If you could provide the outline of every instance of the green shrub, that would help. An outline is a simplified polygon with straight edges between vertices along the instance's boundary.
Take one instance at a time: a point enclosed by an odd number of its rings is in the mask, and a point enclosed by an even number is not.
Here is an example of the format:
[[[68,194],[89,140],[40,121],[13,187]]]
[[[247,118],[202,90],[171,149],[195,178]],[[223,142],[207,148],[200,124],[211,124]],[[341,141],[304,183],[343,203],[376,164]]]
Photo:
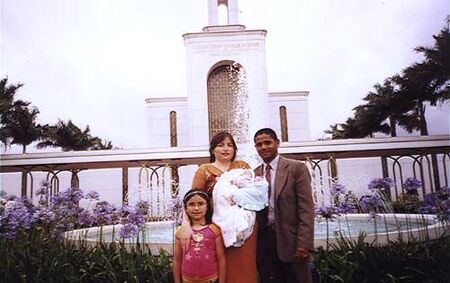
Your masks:
[[[171,269],[171,256],[161,250],[160,256],[152,256],[146,252],[147,247],[140,245],[128,251],[122,243],[102,244],[92,247],[76,245],[70,242],[52,237],[47,237],[38,229],[33,229],[28,233],[20,233],[13,241],[0,236],[0,282],[172,282]],[[364,243],[364,235],[360,235],[359,239],[353,241],[342,238],[338,239],[336,244],[330,244],[330,250],[317,249],[314,254],[314,263],[319,273],[321,282],[450,282],[450,276],[448,272],[450,268],[450,236],[444,237],[437,240],[421,242],[413,241],[392,242],[385,246]]]
[[[391,242],[385,246],[378,246],[374,244],[364,243],[364,235],[360,235],[358,240],[349,240],[342,238],[338,239],[336,244],[330,244],[331,249],[327,251],[322,248],[317,249],[314,255],[314,263],[320,274],[320,282],[431,282],[450,282],[450,275],[448,271],[450,268],[450,236],[444,237],[437,240],[424,242],[412,241],[407,242],[405,241]]]
[[[170,266],[171,258],[168,254],[163,252],[158,256],[153,256],[145,252],[146,248],[135,248],[129,251],[121,244],[100,244],[94,247],[81,246],[52,237],[46,237],[36,228],[27,233],[22,233],[12,241],[0,236],[0,282],[123,282],[172,282]]]

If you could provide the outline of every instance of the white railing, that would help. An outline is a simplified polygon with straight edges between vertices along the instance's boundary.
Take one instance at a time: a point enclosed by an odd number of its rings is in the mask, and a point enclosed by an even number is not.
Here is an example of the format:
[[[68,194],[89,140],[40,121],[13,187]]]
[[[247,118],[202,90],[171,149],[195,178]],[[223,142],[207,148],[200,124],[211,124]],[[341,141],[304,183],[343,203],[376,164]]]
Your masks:
[[[208,147],[185,147],[154,149],[67,152],[20,154],[0,154],[0,171],[1,189],[9,193],[17,192],[22,195],[31,197],[42,179],[49,181],[52,187],[52,193],[56,193],[62,186],[96,190],[106,189],[105,195],[125,203],[141,194],[147,194],[158,198],[158,204],[166,198],[171,198],[178,194],[178,189],[182,190],[189,187],[192,175],[197,165],[208,162],[209,158]],[[408,177],[414,177],[422,181],[423,185],[421,196],[426,193],[435,191],[450,184],[450,136],[426,136],[422,137],[410,137],[338,140],[305,142],[284,142],[279,150],[282,155],[292,158],[306,161],[310,166],[316,193],[325,197],[331,181],[343,182],[354,190],[366,186],[370,178],[391,177],[396,183],[392,198],[396,198],[402,191],[401,184]],[[160,192],[163,187],[164,192]],[[150,190],[155,190],[155,194]]]

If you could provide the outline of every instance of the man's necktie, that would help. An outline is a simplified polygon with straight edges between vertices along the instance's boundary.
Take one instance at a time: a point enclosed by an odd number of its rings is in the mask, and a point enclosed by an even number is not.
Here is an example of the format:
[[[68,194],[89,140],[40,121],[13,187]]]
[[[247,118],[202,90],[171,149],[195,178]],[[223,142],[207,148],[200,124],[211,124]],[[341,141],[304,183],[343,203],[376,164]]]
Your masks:
[[[271,226],[273,225],[275,221],[274,212],[274,197],[275,197],[272,193],[272,181],[271,168],[270,164],[267,164],[266,166],[265,177],[268,183],[268,200],[269,204],[268,209],[268,225]]]
[[[270,200],[271,192],[271,168],[270,164],[267,164],[266,166],[265,173],[265,177],[268,183],[268,194]]]

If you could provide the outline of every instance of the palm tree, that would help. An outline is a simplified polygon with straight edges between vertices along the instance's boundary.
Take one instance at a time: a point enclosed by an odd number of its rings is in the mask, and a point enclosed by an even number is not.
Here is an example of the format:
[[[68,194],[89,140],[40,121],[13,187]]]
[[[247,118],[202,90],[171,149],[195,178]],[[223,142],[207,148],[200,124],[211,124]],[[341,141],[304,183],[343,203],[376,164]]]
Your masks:
[[[67,123],[60,119],[57,124],[53,126],[47,126],[43,127],[41,141],[37,144],[37,148],[41,149],[47,147],[61,147],[63,151],[78,150],[87,150],[91,145],[91,140],[92,138],[89,132],[91,132],[88,125],[83,131],[70,120]]]
[[[324,132],[333,134],[333,138],[358,138],[372,136],[374,132],[390,133],[392,137],[396,135],[396,124],[402,127],[410,133],[417,129],[423,135],[428,135],[428,129],[425,115],[427,102],[434,106],[450,99],[450,39],[449,28],[445,27],[439,34],[434,36],[435,43],[433,47],[417,47],[415,51],[424,54],[423,62],[415,63],[404,69],[400,75],[395,75],[385,80],[383,84],[374,84],[374,91],[369,92],[364,99],[367,103],[354,108],[354,117],[348,118],[345,123],[332,125]]]
[[[344,139],[345,138],[361,138],[365,136],[361,134],[359,126],[357,120],[354,118],[348,118],[345,123],[341,124],[342,131]]]
[[[11,108],[13,104],[14,96],[16,92],[22,85],[19,84],[15,86],[13,85],[8,85],[8,78],[5,78],[0,81],[0,122],[1,126],[0,131],[0,142],[6,146],[8,145],[9,133],[9,129],[5,128],[4,123],[6,115]]]
[[[430,77],[430,87],[433,91],[434,95],[430,102],[433,106],[438,101],[444,102],[443,101],[450,99],[450,35],[448,25],[437,35],[433,35],[435,42],[434,47],[426,47],[422,46],[415,48],[415,51],[423,54],[425,58],[422,64],[426,71]]]
[[[372,137],[375,132],[389,133],[390,129],[389,125],[384,122],[388,116],[383,109],[377,104],[364,104],[366,105],[361,105],[354,108],[355,112],[354,125],[358,130],[356,137],[360,138],[367,137],[367,136]]]
[[[422,135],[428,135],[428,129],[425,116],[426,108],[426,104],[429,103],[434,106],[438,103],[442,103],[450,98],[450,38],[448,26],[442,30],[438,35],[434,35],[435,43],[433,47],[417,47],[415,51],[423,54],[425,58],[422,62],[414,64],[404,69],[401,76],[396,77],[396,82],[399,87],[398,93],[400,99],[404,100],[403,106],[408,106],[407,109],[403,109],[403,113],[397,111],[400,115],[399,124],[405,128],[410,133],[414,130],[419,130]]]
[[[375,132],[379,131],[387,134],[388,132],[393,137],[397,136],[396,132],[396,128],[398,117],[398,115],[396,115],[396,111],[401,107],[400,102],[397,98],[397,93],[395,89],[395,84],[392,77],[385,79],[382,85],[378,83],[374,85],[374,91],[369,92],[367,96],[363,100],[367,101],[367,106],[371,108],[374,113],[375,111],[375,120],[378,121],[379,125],[377,125],[371,130]],[[389,120],[389,124],[385,123]]]
[[[434,93],[430,85],[431,78],[429,73],[426,72],[426,67],[421,63],[416,63],[402,71],[402,75],[396,78],[396,82],[399,87],[397,94],[399,100],[403,101],[404,109],[398,109],[396,113],[399,115],[398,124],[404,128],[410,133],[414,130],[418,130],[421,135],[428,135],[428,129],[425,116],[426,108],[426,103],[434,100]]]
[[[8,84],[8,78],[3,78],[5,79],[0,80],[0,114],[3,116],[7,111],[13,107],[14,101],[14,97],[18,89],[22,87],[24,85],[22,84],[18,84],[14,85]],[[21,102],[20,99],[19,101],[15,101],[17,102]]]
[[[40,130],[40,125],[36,124],[37,113],[39,115],[39,111],[36,107],[30,108],[26,105],[14,104],[13,108],[9,110],[5,117],[5,124],[4,128],[8,133],[8,135],[11,140],[10,144],[17,144],[22,145],[22,153],[26,153],[26,147],[33,142],[39,139],[41,131]]]
[[[15,100],[15,96],[17,92],[24,84],[18,84],[14,85],[8,84],[8,78],[3,78],[5,79],[0,80],[0,136],[0,141],[6,148],[11,142],[11,127],[6,124],[11,122],[11,111],[14,111],[14,109],[21,109],[21,107],[26,107],[31,103],[20,100]]]
[[[42,127],[41,142],[37,143],[37,148],[56,147],[61,147],[63,151],[68,151],[75,150],[73,151],[86,150],[101,150],[112,149],[112,143],[108,141],[103,142],[101,138],[91,136],[89,126],[86,126],[83,131],[70,120],[67,123],[60,119],[57,124],[53,126],[46,125]]]
[[[90,148],[90,150],[108,150],[113,148],[112,142],[107,140],[103,141],[101,138],[95,137],[91,139],[92,145]]]
[[[330,129],[324,131],[325,133],[330,134],[332,135],[332,139],[343,139],[345,138],[344,135],[342,128],[342,124],[338,123],[337,123],[333,125],[330,125]]]
[[[332,125],[330,130],[326,131],[326,133],[331,133],[334,138],[354,138],[373,137],[374,132],[391,133],[395,133],[395,121],[391,121],[390,125],[385,122],[388,120],[390,114],[388,105],[392,102],[393,86],[389,80],[386,80],[384,85],[377,84],[374,86],[375,90],[370,92],[364,99],[368,103],[353,108],[354,114],[354,118],[348,118],[344,124],[338,124]]]

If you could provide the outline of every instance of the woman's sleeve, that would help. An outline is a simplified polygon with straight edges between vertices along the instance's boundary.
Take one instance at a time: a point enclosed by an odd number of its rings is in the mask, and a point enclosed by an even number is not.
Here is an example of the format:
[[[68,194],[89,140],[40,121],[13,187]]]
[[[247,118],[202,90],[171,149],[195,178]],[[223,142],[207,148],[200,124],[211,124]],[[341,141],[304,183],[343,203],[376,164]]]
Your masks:
[[[192,183],[192,189],[201,189],[206,190],[206,172],[204,168],[200,167],[199,167],[194,176]]]

